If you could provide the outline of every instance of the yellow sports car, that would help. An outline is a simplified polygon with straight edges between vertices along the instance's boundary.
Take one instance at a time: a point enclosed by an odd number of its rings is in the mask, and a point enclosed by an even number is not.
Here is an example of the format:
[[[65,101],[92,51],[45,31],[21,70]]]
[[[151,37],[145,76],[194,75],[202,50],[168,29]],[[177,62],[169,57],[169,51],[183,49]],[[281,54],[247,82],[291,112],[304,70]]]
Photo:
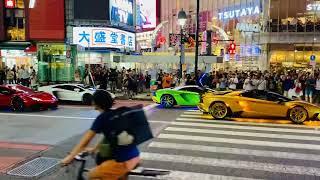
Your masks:
[[[202,95],[200,104],[198,106],[199,109],[205,113],[209,113],[216,119],[222,119],[236,115],[241,115],[243,112],[250,116],[271,117],[284,117],[289,119],[293,122],[299,124],[309,119],[315,119],[319,120],[320,107],[306,102],[300,101],[296,101],[285,97],[276,93],[264,91],[252,90],[254,91],[243,91],[227,92],[223,95],[219,95],[208,93]]]

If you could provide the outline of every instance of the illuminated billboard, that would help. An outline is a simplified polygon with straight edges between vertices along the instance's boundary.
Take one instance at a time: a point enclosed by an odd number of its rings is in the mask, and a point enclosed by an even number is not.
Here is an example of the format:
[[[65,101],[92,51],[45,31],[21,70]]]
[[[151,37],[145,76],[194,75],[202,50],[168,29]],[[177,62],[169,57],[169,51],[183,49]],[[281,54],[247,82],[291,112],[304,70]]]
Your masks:
[[[126,49],[135,50],[135,34],[130,32],[125,31],[113,28],[87,27],[74,27],[73,30],[73,44],[82,45],[80,46],[86,47],[107,48],[111,48]]]
[[[136,19],[137,23],[137,26],[139,26],[144,29],[149,28],[155,28],[156,26],[157,19],[156,18],[156,0],[136,0],[137,5],[136,6],[137,12],[136,10],[137,15]]]
[[[110,0],[109,9],[110,14],[111,22],[113,25],[117,25],[119,23],[123,23],[130,26],[133,26],[133,0]]]

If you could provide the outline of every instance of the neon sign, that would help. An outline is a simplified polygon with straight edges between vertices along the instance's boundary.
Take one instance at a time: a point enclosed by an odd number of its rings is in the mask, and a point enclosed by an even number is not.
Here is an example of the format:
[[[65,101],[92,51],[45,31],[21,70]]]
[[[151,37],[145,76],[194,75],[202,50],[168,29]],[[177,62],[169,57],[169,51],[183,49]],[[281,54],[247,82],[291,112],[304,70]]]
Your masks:
[[[241,8],[239,8],[218,13],[219,18],[220,20],[224,20],[236,18],[242,17],[255,15],[259,15],[261,12],[260,7],[257,5],[253,7]]]
[[[8,8],[15,8],[15,1],[13,0],[6,0],[5,3],[5,7]]]
[[[312,4],[307,4],[306,10],[309,11],[320,11],[320,3],[316,3]]]

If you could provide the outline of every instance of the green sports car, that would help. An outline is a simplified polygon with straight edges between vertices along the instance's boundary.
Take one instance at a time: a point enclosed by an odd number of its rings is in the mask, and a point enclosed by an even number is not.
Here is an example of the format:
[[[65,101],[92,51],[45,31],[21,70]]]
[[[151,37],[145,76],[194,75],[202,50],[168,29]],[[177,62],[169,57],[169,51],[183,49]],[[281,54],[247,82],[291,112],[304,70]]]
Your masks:
[[[160,89],[153,93],[153,98],[152,96],[153,101],[161,105],[166,108],[171,108],[176,105],[183,106],[197,106],[200,102],[200,94],[204,93],[208,91],[214,91],[212,90],[207,88],[203,88],[198,86],[181,86],[181,87],[166,89]]]

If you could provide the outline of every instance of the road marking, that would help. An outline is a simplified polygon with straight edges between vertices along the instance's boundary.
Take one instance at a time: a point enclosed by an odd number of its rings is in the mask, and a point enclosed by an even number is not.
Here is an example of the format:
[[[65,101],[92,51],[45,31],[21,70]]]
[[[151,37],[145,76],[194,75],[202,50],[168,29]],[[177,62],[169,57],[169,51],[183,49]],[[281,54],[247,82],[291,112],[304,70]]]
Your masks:
[[[208,166],[217,167],[233,168],[251,170],[266,171],[274,173],[284,173],[304,175],[320,176],[320,168],[297,166],[268,163],[262,163],[246,161],[228,160],[222,159],[208,158],[188,156],[178,155],[174,155],[155,153],[142,153],[141,158],[145,160],[165,162],[185,163],[187,164]]]
[[[185,110],[188,112],[201,112],[197,109],[187,109],[189,110]]]
[[[281,139],[300,140],[305,140],[320,141],[320,137],[305,136],[297,135],[286,135],[282,134],[262,133],[244,132],[240,132],[229,130],[215,130],[205,129],[187,128],[169,127],[164,130],[169,131],[179,132],[196,133],[206,134],[221,135],[229,135],[240,136],[255,137],[270,138]]]
[[[290,148],[295,149],[316,150],[320,150],[320,145],[297,143],[276,142],[268,141],[251,140],[241,139],[223,138],[213,137],[197,136],[193,136],[176,134],[163,134],[165,133],[161,134],[156,138],[163,139],[186,140],[191,141],[209,142],[214,143],[227,143],[243,145],[264,146],[271,147]]]
[[[34,114],[18,113],[0,113],[0,116],[17,116],[34,117],[50,118],[61,119],[59,118],[64,119],[74,119],[89,120],[93,120],[96,118],[90,117],[83,117],[67,116],[60,116],[46,115]],[[156,104],[152,104],[143,108],[145,110],[143,111],[148,111],[156,106]]]
[[[184,122],[174,122],[170,123],[173,125],[184,126],[201,127],[214,128],[236,129],[246,130],[250,130],[269,131],[270,133],[273,132],[279,132],[296,133],[315,134],[320,134],[320,131],[315,130],[311,129],[296,129],[278,128],[267,127],[251,126],[243,126],[239,125],[242,123],[237,124],[223,125],[225,124],[202,123]]]
[[[203,113],[201,112],[189,111],[187,111],[182,114],[196,115],[200,115],[200,118],[202,114],[203,116]]]
[[[256,126],[257,125],[261,125],[271,127],[291,127],[296,128],[309,129],[313,129],[316,128],[311,126],[307,126],[292,124],[279,124],[267,123],[263,123],[243,122],[239,122],[231,120],[230,121],[226,120],[220,120],[208,119],[204,119],[204,118],[200,116],[197,118],[179,118],[175,119],[178,121],[182,121],[199,122],[205,122],[215,124],[228,124],[245,125],[252,125]],[[236,117],[235,119],[237,119]]]
[[[143,111],[148,111],[158,106],[158,104],[154,103],[155,104],[151,104],[143,108],[145,110]]]
[[[233,154],[235,155],[256,156],[274,158],[288,159],[305,160],[316,161],[320,161],[320,155],[312,154],[293,153],[289,152],[268,151],[258,150],[245,149],[237,148],[219,147],[215,146],[207,146],[199,145],[185,144],[171,143],[157,142],[153,142],[149,144],[149,147],[155,148],[170,149],[179,150],[198,151],[203,152],[218,153]]]
[[[160,177],[160,179],[173,180],[259,180],[257,179],[247,178],[228,176],[218,175],[199,173],[188,172],[180,171],[170,171],[170,173],[171,174]]]
[[[0,113],[0,116],[18,116],[31,117],[35,117],[50,118],[61,119],[59,118],[64,119],[77,119],[88,120],[92,120],[96,118],[85,117],[81,117],[65,116],[57,116],[47,115],[31,114],[26,114],[20,113],[22,114],[18,113],[17,114],[13,113]]]

